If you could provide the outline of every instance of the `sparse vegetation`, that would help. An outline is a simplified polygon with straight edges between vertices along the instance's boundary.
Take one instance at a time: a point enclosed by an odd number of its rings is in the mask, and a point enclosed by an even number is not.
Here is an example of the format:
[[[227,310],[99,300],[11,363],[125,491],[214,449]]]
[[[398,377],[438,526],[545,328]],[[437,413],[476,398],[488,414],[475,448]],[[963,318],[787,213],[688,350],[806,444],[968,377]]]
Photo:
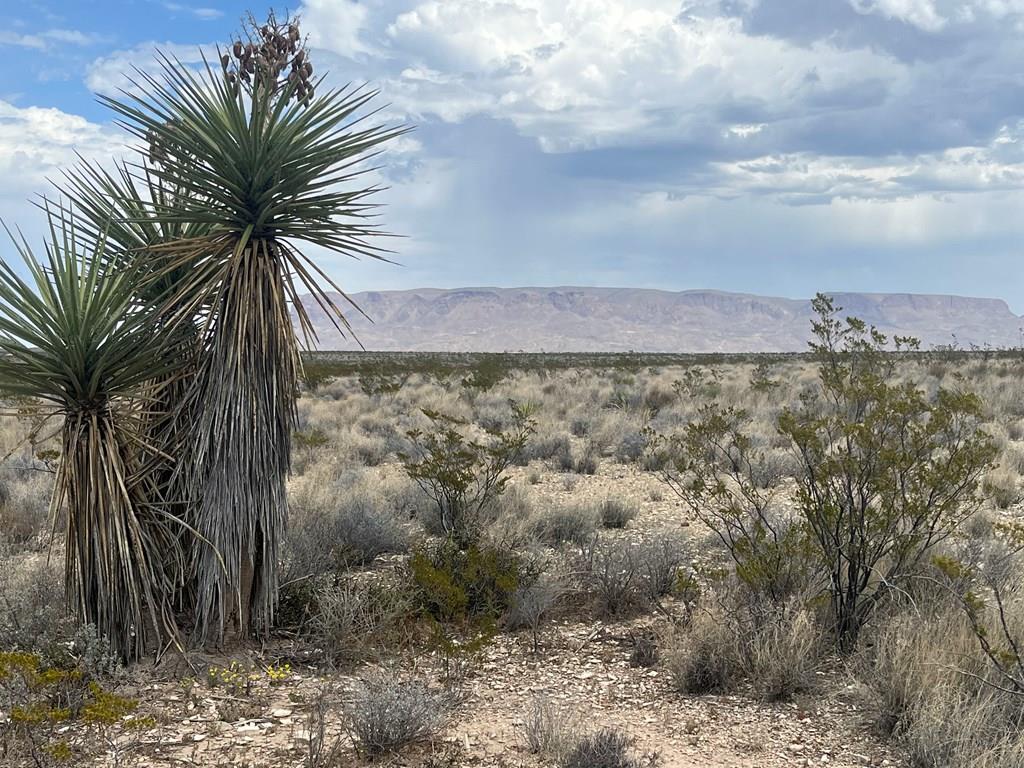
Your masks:
[[[904,536],[914,517],[881,515],[895,503],[871,506],[874,521],[894,522],[876,542],[896,548],[874,568],[894,585],[868,584],[871,606],[837,657],[837,624],[827,558],[812,525],[807,461],[791,429],[778,429],[785,413],[803,430],[829,419],[819,357],[772,357],[765,374],[778,386],[754,389],[757,360],[713,360],[676,368],[669,362],[585,368],[504,357],[490,386],[466,386],[473,359],[415,363],[368,353],[366,374],[318,363],[320,381],[299,399],[295,473],[288,483],[292,525],[281,549],[281,602],[262,656],[227,654],[202,665],[227,674],[213,686],[173,684],[174,699],[141,696],[132,717],[167,716],[176,728],[205,707],[227,734],[289,709],[302,737],[271,736],[292,760],[321,768],[392,759],[451,768],[483,756],[487,718],[522,719],[523,741],[547,765],[648,765],[626,733],[655,748],[665,736],[646,717],[639,681],[669,678],[675,691],[657,706],[705,713],[738,744],[750,735],[716,717],[717,697],[695,705],[688,697],[727,693],[730,708],[752,707],[744,721],[756,724],[764,711],[780,713],[760,738],[784,755],[804,725],[788,716],[813,706],[828,725],[821,745],[857,744],[853,751],[927,768],[1012,765],[1021,752],[1013,643],[1020,643],[1016,513],[1021,447],[1009,425],[1022,420],[992,359],[981,372],[973,358],[943,362],[879,350],[892,393],[872,394],[876,408],[900,407],[933,426],[913,433],[923,456],[948,457],[941,419],[962,420],[960,447],[975,493],[951,494],[931,541]],[[29,422],[10,421],[0,440],[12,458],[0,463],[0,511],[16,523],[0,547],[0,649],[33,654],[46,669],[76,670],[116,695],[124,677],[106,637],[62,611],[60,564],[47,562],[49,523],[45,501],[58,460],[45,440],[18,452]],[[75,719],[58,724],[71,750],[102,743],[127,767],[147,752],[138,731],[116,722],[99,729]],[[467,468],[462,505],[443,505],[408,469],[430,470]],[[925,488],[939,492],[956,467],[933,461],[928,472],[905,471],[912,512]],[[613,736],[584,727],[595,713],[588,698],[571,694],[594,684],[616,729]],[[856,689],[871,729],[829,704],[841,687],[843,706]],[[679,738],[693,745],[709,740],[704,719],[686,714]],[[822,451],[813,469],[869,466],[858,458]],[[456,707],[455,686],[464,686],[472,706]],[[889,575],[895,552],[907,552],[903,567]],[[894,498],[877,477],[875,501]],[[531,709],[517,693],[526,689],[540,698]],[[943,401],[940,392],[956,389],[963,401]],[[780,708],[758,709],[755,702],[790,701]],[[975,388],[984,408],[974,409],[967,388]],[[51,544],[60,558],[64,540],[60,529]],[[966,461],[990,456],[997,469]],[[402,381],[392,391],[379,375]]]
[[[391,673],[382,672],[362,680],[346,708],[346,724],[352,739],[361,753],[371,757],[377,757],[396,752],[408,746],[435,738],[446,724],[455,703],[452,692],[432,689],[421,680],[400,678]]]

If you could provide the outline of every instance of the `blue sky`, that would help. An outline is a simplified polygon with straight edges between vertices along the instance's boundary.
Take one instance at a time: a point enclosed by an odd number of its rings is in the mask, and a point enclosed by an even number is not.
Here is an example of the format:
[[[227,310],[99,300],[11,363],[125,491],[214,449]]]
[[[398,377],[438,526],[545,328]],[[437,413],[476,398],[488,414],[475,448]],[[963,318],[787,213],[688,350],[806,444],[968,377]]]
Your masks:
[[[406,237],[393,243],[402,266],[357,262],[331,254],[319,254],[334,276],[350,290],[472,285],[621,285],[674,289],[707,288],[799,297],[821,290],[906,291],[1002,297],[1024,313],[1024,0],[360,0],[308,0],[295,5],[314,50],[314,65],[336,82],[369,81],[381,89],[385,119],[417,126],[385,156],[385,224]],[[194,63],[199,48],[229,39],[247,5],[217,3],[32,1],[7,4],[0,44],[6,63],[0,73],[0,216],[35,235],[41,228],[29,200],[75,155],[103,158],[122,152],[126,140],[91,94],[116,91],[126,70],[150,66],[157,47]]]

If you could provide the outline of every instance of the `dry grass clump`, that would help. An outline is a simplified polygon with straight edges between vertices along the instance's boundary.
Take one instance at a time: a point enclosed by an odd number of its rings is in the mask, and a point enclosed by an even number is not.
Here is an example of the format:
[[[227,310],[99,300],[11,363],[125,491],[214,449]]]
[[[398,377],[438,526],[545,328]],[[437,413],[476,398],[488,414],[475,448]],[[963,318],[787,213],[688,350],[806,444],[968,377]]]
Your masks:
[[[48,559],[45,554],[18,553],[0,555],[0,650],[9,651],[15,650],[36,653],[48,659],[64,655],[64,646],[74,635],[74,624],[65,607],[62,569],[59,556]]]
[[[719,606],[712,604],[696,612],[687,626],[672,637],[663,657],[674,687],[678,692],[701,695],[728,691],[740,674],[738,633]]]
[[[431,740],[437,737],[449,721],[456,700],[451,691],[433,689],[419,679],[403,679],[391,672],[379,672],[360,681],[351,699],[345,706],[346,726],[357,751],[371,758],[391,754],[411,745]]]
[[[638,512],[636,507],[620,499],[609,498],[601,502],[598,508],[598,512],[603,527],[607,529],[622,529],[637,516]]]
[[[320,471],[295,481],[289,489],[291,520],[285,547],[285,581],[339,571],[349,567],[368,564],[381,554],[406,552],[409,544],[409,535],[406,524],[396,509],[393,501],[386,498],[380,483],[367,473],[349,471],[331,482]]]
[[[53,483],[53,476],[41,462],[12,461],[0,466],[0,539],[20,548],[39,548],[48,537],[50,531],[49,508],[50,489]]]
[[[561,768],[653,768],[657,763],[656,755],[635,756],[632,751],[632,738],[618,729],[606,728],[590,733],[583,732],[580,717],[563,705],[556,703],[545,697],[536,697],[523,720],[521,728],[529,752],[552,762]]]
[[[544,697],[538,697],[533,701],[529,710],[523,720],[522,731],[529,752],[559,763],[565,759],[578,742],[580,727],[579,718],[567,708]]]
[[[613,728],[604,728],[594,733],[583,735],[560,762],[560,768],[652,768],[657,765],[658,760],[656,754],[649,754],[639,758],[631,753],[632,739],[623,732]]]
[[[401,644],[403,627],[414,610],[407,585],[391,580],[349,579],[339,583],[327,583],[314,586],[310,599],[309,616],[302,635],[307,644],[318,650],[331,665],[350,663],[362,659],[376,650]]]
[[[592,507],[581,505],[571,505],[567,506],[558,506],[535,512],[528,524],[529,530],[539,541],[553,547],[566,543],[583,544],[591,539],[597,529],[597,515]]]
[[[800,600],[792,599],[780,606],[743,604],[751,598],[733,593],[727,597],[708,595],[694,614],[689,624],[674,634],[664,655],[666,666],[677,690],[685,693],[702,694],[733,691],[742,685],[748,685],[759,699],[767,701],[783,700],[814,689],[817,683],[816,674],[826,644],[822,631],[813,614]]]
[[[819,666],[825,640],[812,612],[794,598],[780,608],[749,636],[742,664],[744,672],[758,697],[765,701],[786,700],[796,694],[813,690],[816,685],[816,671]]]
[[[1024,712],[1020,707],[1023,695],[982,655],[977,636],[961,609],[948,599],[942,604],[935,602],[927,614],[913,608],[891,614],[866,640],[856,658],[856,666],[879,732],[892,738],[907,756],[912,766],[923,768],[973,768],[977,766],[1017,766],[1024,755]],[[1016,642],[1024,628],[1024,612],[1018,599],[1004,603],[1006,625]],[[985,619],[984,634],[996,644],[1003,620],[991,614]]]
[[[986,473],[982,483],[982,491],[998,509],[1006,509],[1020,501],[1019,474],[1015,469],[1009,466],[999,466]]]

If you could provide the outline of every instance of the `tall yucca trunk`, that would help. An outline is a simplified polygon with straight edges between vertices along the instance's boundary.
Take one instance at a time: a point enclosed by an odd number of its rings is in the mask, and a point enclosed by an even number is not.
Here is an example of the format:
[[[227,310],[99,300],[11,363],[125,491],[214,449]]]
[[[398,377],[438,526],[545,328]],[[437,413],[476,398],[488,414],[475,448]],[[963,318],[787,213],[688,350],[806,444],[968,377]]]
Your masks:
[[[81,621],[93,624],[123,658],[137,658],[145,650],[149,641],[173,627],[168,600],[175,570],[180,574],[184,570],[163,561],[177,550],[165,540],[169,534],[154,505],[153,489],[139,463],[139,445],[119,422],[121,415],[104,404],[66,416],[62,431],[62,460],[58,472],[53,503],[55,509],[66,503],[67,513],[66,544],[66,591],[70,606]]]
[[[198,635],[205,641],[221,641],[227,626],[232,620],[241,634],[268,629],[273,616],[277,587],[277,558],[286,520],[286,479],[289,468],[291,430],[295,420],[299,356],[286,300],[285,277],[275,244],[255,240],[234,259],[209,330],[208,346],[199,370],[199,409],[195,449],[202,493],[198,505],[198,530],[205,542],[198,545],[196,565]]]
[[[161,54],[161,74],[139,73],[137,86],[120,99],[99,97],[120,115],[122,125],[145,146],[145,166],[158,187],[151,203],[121,206],[141,213],[128,215],[127,223],[151,222],[141,240],[162,257],[151,277],[171,277],[163,316],[195,319],[200,328],[195,384],[189,404],[194,408],[194,478],[183,488],[194,507],[197,536],[192,555],[197,640],[220,642],[232,621],[243,634],[268,629],[273,618],[278,551],[286,520],[285,488],[298,387],[298,346],[289,315],[290,303],[306,336],[314,330],[300,303],[298,289],[307,290],[341,330],[349,326],[324,285],[340,290],[301,249],[304,244],[355,257],[384,258],[385,251],[369,243],[380,234],[369,199],[379,188],[356,184],[384,143],[403,134],[406,129],[365,125],[375,91],[349,86],[333,89],[313,77],[297,24],[276,21],[272,13],[265,26],[250,20],[238,45],[219,53],[220,69],[207,65],[200,72]],[[133,227],[126,227],[125,240],[137,236]]]

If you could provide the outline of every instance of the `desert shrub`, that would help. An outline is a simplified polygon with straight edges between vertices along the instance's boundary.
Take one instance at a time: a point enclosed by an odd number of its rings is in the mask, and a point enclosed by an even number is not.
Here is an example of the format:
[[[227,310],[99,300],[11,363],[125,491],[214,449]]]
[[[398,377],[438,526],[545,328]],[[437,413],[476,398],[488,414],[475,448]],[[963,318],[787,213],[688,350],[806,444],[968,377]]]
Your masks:
[[[394,398],[408,382],[411,376],[411,372],[397,368],[391,368],[381,365],[368,369],[364,369],[358,378],[359,387],[365,395],[378,400],[382,397]]]
[[[572,505],[554,507],[535,514],[529,523],[529,530],[538,540],[550,546],[557,546],[566,542],[581,544],[591,539],[597,527],[597,517],[592,508],[582,505]]]
[[[685,538],[677,535],[665,534],[646,537],[638,545],[637,558],[639,562],[643,589],[652,601],[667,595],[685,591],[687,576],[682,569],[692,560],[689,544]]]
[[[854,317],[841,322],[831,299],[820,294],[813,302],[818,318],[812,325],[816,340],[811,346],[819,371],[819,393],[794,410],[786,409],[779,419],[779,430],[789,437],[802,462],[797,500],[808,531],[827,572],[836,635],[842,648],[850,649],[863,623],[887,593],[914,575],[937,545],[949,537],[978,507],[977,486],[996,454],[990,438],[981,430],[982,406],[978,397],[968,392],[939,389],[932,399],[911,382],[895,380],[897,357],[886,351],[886,337]],[[916,340],[895,337],[896,349],[916,346]]]
[[[433,501],[445,534],[463,545],[476,541],[482,531],[481,515],[486,506],[503,493],[508,482],[507,470],[513,465],[534,430],[534,424],[528,409],[511,402],[513,427],[506,431],[487,431],[487,440],[481,441],[466,436],[467,425],[463,421],[428,410],[423,411],[433,426],[429,432],[414,430],[407,433],[414,446],[412,453],[400,455],[405,471]]]
[[[65,607],[62,569],[55,560],[49,561],[45,555],[23,554],[7,556],[0,561],[0,648],[37,654],[47,664],[66,664],[66,648],[75,636],[75,624]]]
[[[400,520],[415,519],[426,520],[434,514],[435,506],[432,499],[423,492],[420,486],[405,476],[395,478],[381,490],[387,500],[391,509]]]
[[[113,693],[80,667],[52,666],[36,654],[14,651],[0,652],[0,708],[8,714],[0,723],[0,753],[10,765],[32,765],[41,768],[64,764],[82,764],[110,744],[116,726],[119,733],[137,731],[153,726],[152,719],[134,716],[137,701]]]
[[[532,702],[529,710],[523,720],[522,730],[529,752],[552,760],[560,763],[579,741],[579,720],[567,709],[544,697],[538,697]]]
[[[646,411],[651,414],[656,414],[663,409],[668,407],[675,403],[677,399],[676,393],[671,389],[656,383],[648,387],[643,397],[643,406]]]
[[[645,766],[653,767],[658,763],[655,755],[647,755],[642,758],[635,757],[631,752],[632,739],[622,732],[612,728],[605,728],[597,732],[580,737],[575,746],[565,755],[560,764],[561,768],[641,768]]]
[[[982,491],[998,509],[1006,509],[1021,500],[1018,486],[1019,480],[1017,472],[1009,468],[1003,467],[997,467],[987,472],[982,482]]]
[[[316,586],[313,596],[315,606],[303,628],[302,638],[322,653],[330,664],[345,664],[364,658],[375,650],[399,641],[404,624],[412,614],[413,605],[405,585],[387,581],[372,581],[364,579],[352,579],[337,583],[325,583]]]
[[[739,645],[737,641],[738,633],[730,623],[730,619],[712,603],[707,608],[696,612],[688,625],[677,632],[663,655],[665,665],[676,690],[685,693],[701,695],[726,691],[740,675]]]
[[[926,564],[930,553],[978,509],[980,499],[976,491],[996,452],[991,440],[981,429],[981,400],[968,392],[937,389],[932,397],[895,373],[900,357],[887,350],[887,338],[854,317],[841,322],[830,298],[820,295],[812,302],[818,317],[811,325],[816,340],[811,345],[818,371],[818,387],[803,394],[799,407],[784,409],[777,422],[780,435],[787,439],[799,460],[796,518],[782,513],[776,500],[782,473],[743,429],[749,418],[743,411],[708,404],[682,434],[658,440],[655,449],[671,459],[661,477],[719,537],[732,557],[738,578],[779,605],[819,583],[827,586],[833,617],[833,631],[842,650],[851,649],[861,626],[894,589],[902,589]],[[915,339],[895,338],[896,351],[917,345]]]
[[[577,574],[583,589],[594,597],[598,612],[608,616],[622,616],[647,604],[647,594],[645,590],[641,559],[637,547],[629,542],[621,540],[607,540],[595,535],[591,540],[581,547],[577,560]]]
[[[817,580],[818,570],[810,540],[802,524],[782,508],[781,473],[775,472],[767,452],[758,448],[744,429],[750,418],[745,411],[708,404],[699,409],[696,417],[682,432],[667,436],[659,435],[652,442],[652,451],[664,459],[659,477],[686,505],[695,516],[709,527],[728,552],[738,578],[756,595],[780,604],[793,595],[804,591]]]
[[[562,456],[571,455],[571,443],[568,437],[564,434],[546,433],[532,438],[523,449],[518,458],[517,463],[525,465],[534,460],[548,461],[553,460],[559,461]]]
[[[533,582],[538,577],[537,566],[509,550],[488,544],[472,545],[465,549],[459,547],[450,539],[431,545],[424,545],[414,550],[409,563],[410,575],[415,592],[414,599],[418,607],[427,615],[440,622],[457,624],[470,620],[496,621],[508,610],[517,591]]]
[[[684,401],[690,401],[713,400],[721,394],[721,373],[714,368],[706,369],[700,366],[690,366],[683,371],[681,377],[672,383],[672,387],[678,399]]]
[[[297,430],[293,432],[293,450],[304,452],[307,461],[310,461],[317,450],[325,447],[330,444],[330,439],[326,433],[319,429],[314,428],[309,430]]]
[[[328,717],[336,706],[336,698],[331,686],[321,685],[316,690],[313,696],[306,716],[305,729],[308,738],[302,759],[302,768],[339,768],[344,764],[342,740],[339,736],[332,737],[328,730]]]
[[[346,727],[358,751],[371,758],[397,752],[403,748],[435,738],[447,724],[454,702],[450,692],[432,689],[422,681],[414,679],[403,680],[385,671],[359,681],[351,700],[345,706]]]
[[[529,629],[532,635],[534,653],[539,649],[539,633],[542,623],[552,611],[566,591],[566,586],[560,578],[543,575],[538,578],[518,587],[512,596],[504,620],[505,626],[510,629]]]
[[[647,446],[647,437],[643,432],[637,431],[625,433],[615,446],[614,456],[617,461],[621,463],[633,463],[638,461],[644,456]]]
[[[0,543],[4,540],[21,547],[45,538],[50,529],[49,522],[49,504],[53,475],[43,471],[23,471],[8,471],[0,475]]]
[[[581,438],[588,436],[591,429],[591,424],[588,419],[576,418],[571,421],[570,426],[570,431],[573,436]]]
[[[403,521],[387,504],[378,490],[370,487],[358,476],[349,475],[325,487],[317,477],[304,478],[302,484],[291,489],[290,525],[285,544],[285,581],[339,571],[352,566],[368,564],[381,554],[407,551],[409,537]]]
[[[588,442],[580,454],[574,458],[571,468],[571,471],[581,475],[595,475],[599,467],[599,451],[596,445],[592,442]]]
[[[609,529],[618,529],[625,528],[627,524],[635,518],[638,512],[635,507],[619,499],[606,499],[599,504],[598,513],[603,527]]]
[[[765,394],[771,393],[780,387],[781,383],[779,380],[771,378],[771,367],[763,361],[757,364],[750,377],[750,386],[753,391],[758,393]]]
[[[571,472],[575,471],[576,460],[572,446],[568,442],[563,445],[559,446],[557,453],[550,457],[552,466],[560,472]]]
[[[482,392],[487,392],[505,379],[511,369],[510,361],[506,359],[504,355],[486,355],[481,357],[469,374],[461,380],[461,384],[464,390],[472,396]]]

